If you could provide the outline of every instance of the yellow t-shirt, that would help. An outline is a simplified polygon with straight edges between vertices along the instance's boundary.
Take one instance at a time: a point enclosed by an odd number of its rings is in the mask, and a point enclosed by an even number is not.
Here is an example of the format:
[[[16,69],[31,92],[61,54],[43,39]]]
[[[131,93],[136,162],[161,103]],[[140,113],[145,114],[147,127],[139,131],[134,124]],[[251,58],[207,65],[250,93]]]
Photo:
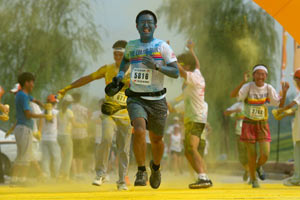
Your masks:
[[[115,63],[107,65],[106,65],[100,68],[95,72],[92,74],[93,78],[97,79],[101,78],[105,78],[105,84],[107,85],[112,82],[112,79],[118,74],[119,70],[120,69],[116,67]],[[126,106],[126,102],[127,98],[125,95],[125,90],[129,87],[130,79],[130,70],[128,70],[125,75],[125,77],[123,81],[125,84],[125,85],[120,92],[118,92],[115,96],[111,97],[105,95],[105,101],[115,105],[120,106],[118,105]],[[112,117],[121,118],[128,118],[128,114],[127,109],[123,109],[112,115]]]

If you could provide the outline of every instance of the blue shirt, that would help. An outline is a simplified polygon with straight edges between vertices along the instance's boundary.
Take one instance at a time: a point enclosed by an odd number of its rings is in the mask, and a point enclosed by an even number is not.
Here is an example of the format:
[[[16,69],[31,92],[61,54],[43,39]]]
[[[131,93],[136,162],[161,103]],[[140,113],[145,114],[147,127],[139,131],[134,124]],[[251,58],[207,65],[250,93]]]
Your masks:
[[[17,125],[24,125],[31,129],[33,129],[33,123],[34,123],[32,119],[28,119],[25,114],[25,111],[28,110],[32,112],[32,110],[30,106],[30,101],[34,100],[33,99],[33,97],[25,93],[21,90],[16,94],[15,100],[16,106],[16,111]]]

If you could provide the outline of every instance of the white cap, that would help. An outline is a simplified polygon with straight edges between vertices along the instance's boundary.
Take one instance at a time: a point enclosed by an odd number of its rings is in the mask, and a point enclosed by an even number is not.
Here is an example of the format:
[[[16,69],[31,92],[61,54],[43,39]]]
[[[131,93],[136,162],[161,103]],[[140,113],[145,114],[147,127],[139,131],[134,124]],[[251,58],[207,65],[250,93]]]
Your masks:
[[[10,92],[15,93],[17,93],[21,88],[20,84],[18,83],[16,83],[14,87],[10,90]]]

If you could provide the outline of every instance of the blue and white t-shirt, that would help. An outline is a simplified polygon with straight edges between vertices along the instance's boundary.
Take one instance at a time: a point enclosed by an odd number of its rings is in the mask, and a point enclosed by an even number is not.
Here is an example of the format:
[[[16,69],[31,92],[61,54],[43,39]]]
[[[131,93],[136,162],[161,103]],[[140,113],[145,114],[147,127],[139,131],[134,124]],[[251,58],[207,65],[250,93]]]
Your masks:
[[[164,74],[156,70],[149,69],[148,67],[142,64],[143,57],[147,55],[151,55],[155,62],[160,65],[165,66],[170,63],[177,61],[176,57],[173,51],[169,45],[164,41],[158,39],[154,39],[148,43],[142,43],[139,38],[138,40],[129,41],[126,47],[124,55],[126,59],[130,61],[131,65],[130,88],[133,92],[155,92],[163,90],[164,80]],[[141,97],[149,100],[155,100],[158,98],[148,97]],[[164,98],[165,94],[164,96],[158,97],[160,99]]]

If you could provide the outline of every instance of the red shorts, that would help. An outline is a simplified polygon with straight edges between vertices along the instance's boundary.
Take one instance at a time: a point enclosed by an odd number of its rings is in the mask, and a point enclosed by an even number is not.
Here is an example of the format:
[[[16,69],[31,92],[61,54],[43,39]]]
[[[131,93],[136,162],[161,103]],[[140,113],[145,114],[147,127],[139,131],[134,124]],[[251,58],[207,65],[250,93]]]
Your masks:
[[[253,143],[260,142],[271,142],[271,137],[270,132],[269,125],[267,121],[255,121],[248,119],[244,119],[243,122],[242,129],[242,133],[240,139],[243,142]]]

